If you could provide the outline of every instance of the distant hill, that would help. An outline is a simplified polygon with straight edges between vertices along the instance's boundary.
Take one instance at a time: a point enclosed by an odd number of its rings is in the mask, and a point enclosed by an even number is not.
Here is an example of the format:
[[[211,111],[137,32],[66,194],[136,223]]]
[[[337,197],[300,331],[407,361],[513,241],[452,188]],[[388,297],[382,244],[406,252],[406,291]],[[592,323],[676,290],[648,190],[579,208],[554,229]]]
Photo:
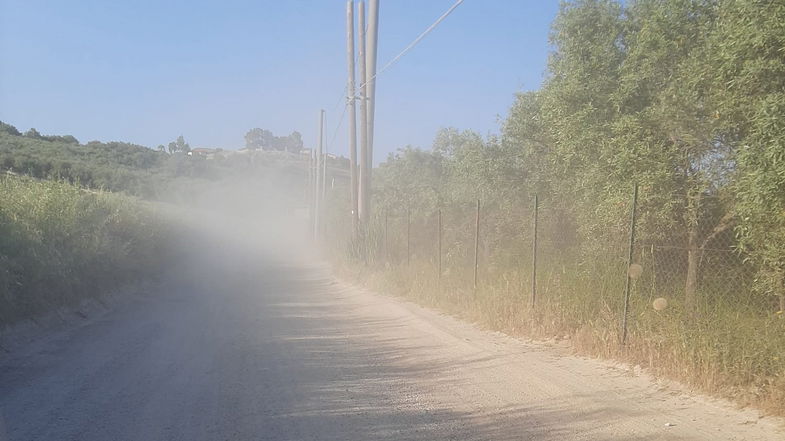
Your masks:
[[[44,136],[32,128],[23,134],[13,126],[0,121],[0,166],[2,170],[44,179],[61,179],[86,187],[126,193],[150,199],[162,199],[175,188],[180,191],[189,185],[214,181],[228,177],[259,176],[266,169],[275,169],[295,178],[304,185],[308,170],[308,155],[273,152],[245,152],[221,151],[210,155],[192,154],[185,152],[171,153],[125,142],[102,142],[94,141],[82,144],[72,135]],[[343,168],[343,161],[335,159],[327,163],[332,168]],[[346,175],[337,171],[340,176]]]

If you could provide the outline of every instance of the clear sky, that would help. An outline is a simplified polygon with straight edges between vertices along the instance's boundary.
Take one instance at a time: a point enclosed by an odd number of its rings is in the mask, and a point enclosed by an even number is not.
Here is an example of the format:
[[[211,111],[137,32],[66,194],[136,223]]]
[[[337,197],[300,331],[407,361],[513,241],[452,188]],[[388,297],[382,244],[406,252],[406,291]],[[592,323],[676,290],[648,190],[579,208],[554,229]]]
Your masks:
[[[269,129],[279,136],[297,130],[302,133],[307,147],[316,143],[319,108],[327,110],[327,139],[333,152],[346,155],[346,122],[335,131],[344,106],[341,96],[346,83],[345,0],[227,0],[221,1],[79,0],[0,0],[0,118],[23,131],[33,126],[45,134],[74,134],[81,142],[119,140],[155,147],[183,135],[192,147],[242,148],[244,132],[253,127]],[[466,0],[440,26],[377,81],[375,160],[383,159],[390,152],[407,145],[429,147],[438,128],[472,129],[485,135],[497,132],[517,91],[536,89],[543,79],[547,59],[549,26],[559,8],[557,0]],[[382,67],[453,4],[455,0],[381,0],[378,67]]]

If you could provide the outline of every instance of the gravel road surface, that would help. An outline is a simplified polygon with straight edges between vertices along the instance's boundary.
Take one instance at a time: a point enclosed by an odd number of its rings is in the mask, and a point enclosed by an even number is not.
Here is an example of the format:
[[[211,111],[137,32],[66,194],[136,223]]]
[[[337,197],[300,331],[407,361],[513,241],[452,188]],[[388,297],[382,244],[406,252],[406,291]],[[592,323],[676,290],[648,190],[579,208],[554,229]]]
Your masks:
[[[735,409],[722,402],[676,392],[609,363],[572,356],[561,350],[492,333],[414,305],[349,287],[333,280],[325,266],[258,255],[204,261],[124,305],[98,315],[79,319],[58,331],[0,355],[0,440],[343,440],[784,440],[781,420],[759,417],[755,412]]]

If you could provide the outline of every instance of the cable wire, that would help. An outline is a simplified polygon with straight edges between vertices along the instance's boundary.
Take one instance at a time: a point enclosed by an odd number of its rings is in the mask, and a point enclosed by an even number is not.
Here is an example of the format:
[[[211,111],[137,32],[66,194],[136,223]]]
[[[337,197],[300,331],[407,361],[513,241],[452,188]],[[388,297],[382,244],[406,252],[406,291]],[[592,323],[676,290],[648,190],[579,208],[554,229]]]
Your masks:
[[[388,69],[413,48],[426,36],[432,31],[445,19],[459,6],[463,3],[464,0],[457,0],[454,4],[433,23],[405,48],[397,55],[387,63],[368,80],[360,84],[359,88],[364,87],[369,82],[376,79],[380,75]]]
[[[454,4],[399,53],[388,62],[369,79],[355,88],[355,92],[360,89],[366,86],[367,83],[374,80],[387,70],[413,48],[432,31],[458,7],[462,4],[464,0],[457,0]],[[331,140],[326,145],[326,151],[329,151],[329,148],[335,140],[340,129],[348,107],[348,103],[345,103],[344,108]],[[357,99],[354,97],[347,97],[348,85],[345,85],[337,104],[333,110],[337,110],[341,100]],[[357,60],[355,55],[355,65]]]

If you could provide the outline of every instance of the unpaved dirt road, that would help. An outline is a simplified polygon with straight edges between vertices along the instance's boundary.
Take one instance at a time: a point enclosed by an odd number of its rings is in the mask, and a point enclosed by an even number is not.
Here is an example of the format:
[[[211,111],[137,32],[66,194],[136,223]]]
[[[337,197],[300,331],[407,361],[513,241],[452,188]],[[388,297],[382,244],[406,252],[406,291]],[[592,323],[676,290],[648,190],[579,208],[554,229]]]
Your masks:
[[[570,356],[542,346],[475,329],[469,325],[410,304],[347,287],[330,278],[326,267],[258,256],[197,264],[192,271],[161,283],[159,290],[104,314],[86,320],[0,356],[0,440],[429,440],[785,440],[778,421],[710,401],[663,390],[652,382],[601,362]]]

